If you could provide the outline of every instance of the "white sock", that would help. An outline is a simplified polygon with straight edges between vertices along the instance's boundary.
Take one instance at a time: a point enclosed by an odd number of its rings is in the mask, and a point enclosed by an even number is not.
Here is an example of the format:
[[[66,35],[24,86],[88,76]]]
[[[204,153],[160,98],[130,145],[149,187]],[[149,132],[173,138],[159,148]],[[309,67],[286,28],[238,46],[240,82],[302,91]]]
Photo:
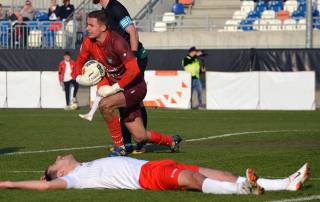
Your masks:
[[[257,180],[257,184],[265,189],[265,191],[274,191],[285,190],[289,183],[289,178],[281,179],[268,179],[260,178]],[[244,177],[238,177],[236,183],[240,183],[240,184],[246,181],[246,178]]]
[[[97,95],[91,108],[88,114],[91,116],[93,116],[98,108],[99,104],[99,103],[101,100],[103,98]]]
[[[289,178],[279,179],[265,179],[261,178],[257,180],[257,184],[262,187],[267,191],[276,191],[285,190],[289,183]]]
[[[206,178],[203,183],[202,186],[202,191],[203,193],[222,194],[243,194],[245,193],[241,192],[241,184],[233,183],[224,181],[220,181],[207,178]]]

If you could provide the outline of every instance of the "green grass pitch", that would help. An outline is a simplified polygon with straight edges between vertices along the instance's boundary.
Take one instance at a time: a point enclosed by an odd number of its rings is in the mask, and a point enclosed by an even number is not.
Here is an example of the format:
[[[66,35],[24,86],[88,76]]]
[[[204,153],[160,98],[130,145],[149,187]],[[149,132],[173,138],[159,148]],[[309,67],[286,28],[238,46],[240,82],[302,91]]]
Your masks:
[[[229,134],[240,133],[237,135],[193,142],[184,141],[181,146],[181,152],[173,154],[166,151],[160,151],[131,156],[149,160],[171,158],[179,162],[228,170],[238,175],[244,175],[246,167],[253,167],[259,176],[284,177],[290,175],[305,162],[309,162],[311,166],[311,179],[305,185],[302,191],[294,192],[270,192],[260,196],[229,196],[205,194],[197,192],[180,192],[176,191],[156,192],[141,190],[137,191],[123,190],[66,190],[50,191],[0,190],[0,201],[140,201],[230,201],[268,201],[312,196],[320,194],[320,111],[206,111],[184,110],[159,110],[149,109],[148,113],[149,119],[149,128],[168,134],[181,134],[184,140]],[[0,113],[0,180],[18,180],[37,179],[43,174],[37,171],[43,171],[48,164],[52,162],[57,155],[72,153],[81,161],[88,161],[103,157],[108,153],[104,147],[68,151],[55,151],[43,153],[17,154],[12,153],[31,151],[110,145],[111,141],[102,118],[98,113],[93,122],[87,122],[78,118],[77,114],[85,110],[72,111],[54,110],[2,109]],[[270,131],[263,133],[244,133],[253,131]]]

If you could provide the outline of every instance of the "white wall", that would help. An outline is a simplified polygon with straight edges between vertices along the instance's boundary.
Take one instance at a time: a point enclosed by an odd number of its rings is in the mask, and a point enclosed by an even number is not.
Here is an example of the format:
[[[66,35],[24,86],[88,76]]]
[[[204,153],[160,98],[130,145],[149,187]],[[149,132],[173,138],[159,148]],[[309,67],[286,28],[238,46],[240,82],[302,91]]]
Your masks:
[[[7,96],[8,108],[39,108],[40,106],[40,72],[8,72],[7,75]]]
[[[6,82],[7,84],[6,77],[6,72],[0,72],[0,108],[6,107],[7,102],[6,104],[7,91]]]
[[[206,77],[207,109],[252,109],[275,110],[315,110],[315,72],[309,71],[304,72],[247,72],[235,73],[207,72]],[[0,72],[0,108],[63,108],[65,104],[64,92],[59,84],[57,71],[51,72]],[[146,71],[145,78],[148,88],[148,92],[144,100],[145,106],[189,109],[191,96],[191,75],[183,71]],[[93,88],[92,95],[94,98],[95,91]]]
[[[207,72],[206,76],[207,82],[207,109],[252,109],[275,110],[315,110],[315,72],[309,71],[311,72],[258,72],[236,73]]]

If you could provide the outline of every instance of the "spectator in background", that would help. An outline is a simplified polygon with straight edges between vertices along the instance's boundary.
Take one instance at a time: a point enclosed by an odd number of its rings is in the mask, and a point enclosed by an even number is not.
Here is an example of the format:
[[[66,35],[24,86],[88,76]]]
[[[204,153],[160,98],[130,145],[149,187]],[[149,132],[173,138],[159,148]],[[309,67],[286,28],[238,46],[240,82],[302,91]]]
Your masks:
[[[61,87],[64,89],[65,93],[66,101],[66,105],[65,110],[69,110],[72,109],[70,103],[70,94],[72,84],[74,88],[73,94],[72,103],[76,103],[77,102],[76,97],[79,86],[75,79],[75,78],[72,77],[72,72],[74,71],[75,67],[75,61],[71,59],[71,57],[70,52],[65,52],[64,57],[64,58],[59,64],[59,79]]]
[[[25,4],[21,10],[20,11],[20,12],[22,16],[24,21],[26,21],[33,20],[35,15],[37,11],[37,10],[33,8],[31,0],[26,0],[25,3]]]
[[[60,19],[63,20],[67,19],[69,16],[70,15],[72,14],[74,10],[74,6],[71,4],[70,5],[70,0],[63,0],[63,4],[60,9]]]
[[[82,41],[83,41],[84,35],[86,31],[86,20],[87,16],[85,11],[81,10],[75,13],[76,25],[76,31],[77,29],[76,36],[76,45],[81,45]]]
[[[7,10],[4,9],[1,3],[0,4],[0,21],[5,20],[9,19],[8,18],[8,15]]]
[[[198,101],[198,106],[194,107],[197,108],[202,109],[204,106],[202,99],[202,94],[203,96],[202,89],[203,91],[202,86],[200,78],[200,73],[205,71],[205,69],[201,64],[199,57],[203,55],[202,51],[201,50],[197,50],[196,47],[191,47],[188,52],[188,54],[182,61],[182,65],[185,71],[189,72],[191,74],[192,78],[191,102],[191,106],[193,106],[192,98],[193,96],[193,91],[195,90],[197,91]]]
[[[28,32],[26,24],[24,21],[22,16],[21,13],[17,12],[16,12],[10,16],[10,20],[12,21],[12,26],[11,35],[13,43],[13,47],[16,48],[22,48],[26,47],[27,43]]]
[[[60,7],[56,2],[56,0],[51,0],[50,2],[50,6],[48,10],[48,14],[50,22],[51,21],[55,21],[60,19]]]

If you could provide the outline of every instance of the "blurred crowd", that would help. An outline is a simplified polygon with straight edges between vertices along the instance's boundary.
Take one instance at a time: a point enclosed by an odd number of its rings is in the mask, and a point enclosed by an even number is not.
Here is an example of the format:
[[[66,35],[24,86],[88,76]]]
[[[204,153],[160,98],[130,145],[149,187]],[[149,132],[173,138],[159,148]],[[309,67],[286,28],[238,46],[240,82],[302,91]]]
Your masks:
[[[35,19],[36,15],[40,13],[39,10],[35,9],[32,4],[32,0],[25,0],[24,4],[20,10],[13,12],[4,8],[2,4],[0,2],[0,20],[23,21],[30,21]],[[53,21],[61,20],[63,21],[69,17],[74,11],[75,10],[74,6],[70,3],[70,0],[63,0],[63,4],[62,5],[58,5],[56,0],[50,0],[50,5],[48,9],[48,13],[47,14],[48,20]]]

